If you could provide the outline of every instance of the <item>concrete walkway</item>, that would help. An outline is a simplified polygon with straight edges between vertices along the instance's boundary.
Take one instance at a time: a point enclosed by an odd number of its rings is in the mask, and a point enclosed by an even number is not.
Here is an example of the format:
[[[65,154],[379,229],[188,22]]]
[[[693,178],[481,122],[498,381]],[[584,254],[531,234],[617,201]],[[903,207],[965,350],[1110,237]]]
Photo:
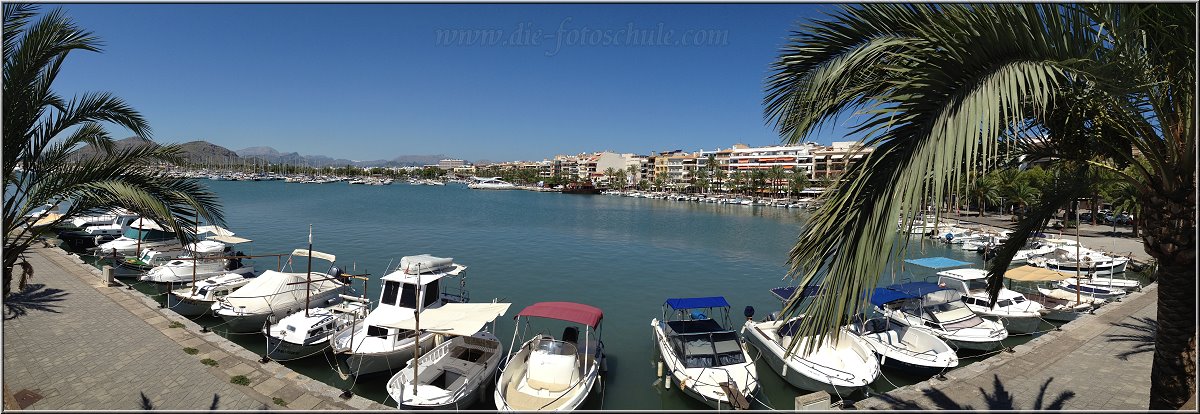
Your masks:
[[[1148,407],[1157,299],[1157,284],[1152,284],[1141,292],[1135,292],[1120,302],[1105,304],[1095,313],[1063,325],[1062,330],[1047,333],[1015,348],[1013,353],[1002,353],[947,373],[946,380],[933,379],[897,389],[880,396],[856,402],[857,409],[908,410],[1119,410],[1142,411]]]
[[[99,271],[57,248],[31,248],[28,257],[36,272],[31,284],[43,285],[39,295],[23,300],[18,296],[7,298],[3,326],[3,378],[6,409],[69,410],[133,410],[150,408],[186,410],[287,409],[388,409],[382,405],[355,395],[347,401],[338,397],[340,390],[298,374],[277,363],[260,364],[256,355],[214,333],[199,333],[200,326],[168,310],[158,309],[158,304],[138,291],[102,285]],[[231,377],[244,374],[250,381],[249,385],[231,384]],[[194,356],[184,352],[185,346],[199,350]],[[200,363],[207,358],[218,363],[211,367]],[[13,317],[14,308],[24,312]]]

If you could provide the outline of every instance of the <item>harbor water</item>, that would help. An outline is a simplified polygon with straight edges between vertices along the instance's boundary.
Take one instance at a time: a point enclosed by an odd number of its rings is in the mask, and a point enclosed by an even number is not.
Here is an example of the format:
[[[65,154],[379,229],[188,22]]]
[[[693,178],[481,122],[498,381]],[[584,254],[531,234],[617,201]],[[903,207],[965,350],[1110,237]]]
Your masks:
[[[473,302],[512,302],[509,313],[500,319],[495,330],[508,350],[515,315],[524,307],[539,301],[573,301],[600,307],[604,312],[601,331],[608,360],[604,383],[584,405],[585,409],[708,409],[706,405],[656,381],[656,349],[652,341],[650,319],[661,318],[663,301],[669,297],[724,296],[732,305],[731,322],[740,329],[744,306],[754,306],[757,320],[781,306],[768,289],[795,283],[785,277],[787,256],[808,214],[800,209],[698,203],[610,196],[508,191],[471,190],[458,183],[444,186],[396,185],[385,186],[287,183],[280,181],[204,181],[220,197],[228,228],[253,242],[237,248],[251,255],[284,253],[307,247],[309,224],[312,228],[314,250],[336,255],[338,266],[351,273],[370,273],[366,296],[377,301],[380,290],[378,279],[403,256],[425,254],[451,258],[467,267],[467,285]],[[284,363],[301,374],[391,406],[384,387],[389,375],[342,378],[330,354]],[[790,387],[761,360],[757,367],[762,389],[755,402],[756,408],[792,409],[794,396],[810,392]],[[943,256],[983,265],[980,255],[925,241],[911,256]],[[887,369],[871,388],[875,393],[926,379],[908,377]],[[267,342],[260,332],[227,335],[229,339],[261,355]],[[933,271],[908,265],[898,276],[918,280],[933,275]],[[205,316],[195,321],[222,334],[219,319]],[[275,257],[255,259],[256,270],[276,269]],[[1027,342],[1032,336],[1010,336],[1007,346]],[[476,409],[494,409],[489,395]],[[143,283],[136,288],[155,295],[153,287]],[[291,268],[303,272],[303,262]],[[890,273],[881,283],[892,282]]]

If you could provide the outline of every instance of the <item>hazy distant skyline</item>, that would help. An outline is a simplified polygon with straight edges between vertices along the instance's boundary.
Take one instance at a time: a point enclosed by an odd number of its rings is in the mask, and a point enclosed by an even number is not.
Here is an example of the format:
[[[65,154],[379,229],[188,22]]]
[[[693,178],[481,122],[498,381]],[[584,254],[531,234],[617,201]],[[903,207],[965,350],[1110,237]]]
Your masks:
[[[463,4],[453,5],[407,4],[41,4],[42,13],[61,6],[74,21],[103,40],[103,53],[77,52],[69,56],[54,87],[64,98],[86,91],[111,91],[146,116],[159,143],[204,140],[233,150],[266,145],[280,151],[358,160],[390,159],[399,155],[441,154],[471,160],[537,160],[561,154],[606,150],[647,154],[654,151],[726,148],[738,142],[754,146],[779,144],[780,139],[762,117],[763,80],[796,22],[833,11],[837,6],[821,4]],[[839,121],[807,139],[821,144],[848,139],[846,121]],[[119,139],[129,132],[110,125],[110,134]]]

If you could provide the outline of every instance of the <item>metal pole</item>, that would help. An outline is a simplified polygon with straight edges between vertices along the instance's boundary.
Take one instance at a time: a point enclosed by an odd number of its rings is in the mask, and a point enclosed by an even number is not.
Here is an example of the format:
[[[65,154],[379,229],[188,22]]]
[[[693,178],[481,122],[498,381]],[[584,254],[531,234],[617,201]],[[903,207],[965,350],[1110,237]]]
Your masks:
[[[424,298],[428,293],[425,288],[421,283],[420,270],[421,264],[417,263],[417,285],[419,294],[417,296],[417,311],[415,314],[415,326],[416,330],[415,339],[414,367],[413,380],[413,392],[414,396],[418,396],[418,389],[417,385],[419,370],[419,359],[421,355],[420,330],[420,315]]]
[[[309,317],[309,312],[308,310],[310,301],[311,287],[311,273],[312,251],[312,224],[310,224],[308,239],[308,267],[306,279],[306,298],[305,317]]]
[[[1076,256],[1077,263],[1076,268],[1076,282],[1077,304],[1081,303],[1081,295],[1082,283],[1080,277],[1080,265],[1079,261],[1080,247],[1080,241],[1079,230],[1081,223],[1078,218],[1078,200],[1075,201],[1075,212],[1077,224],[1076,227],[1076,245],[1077,249]]]

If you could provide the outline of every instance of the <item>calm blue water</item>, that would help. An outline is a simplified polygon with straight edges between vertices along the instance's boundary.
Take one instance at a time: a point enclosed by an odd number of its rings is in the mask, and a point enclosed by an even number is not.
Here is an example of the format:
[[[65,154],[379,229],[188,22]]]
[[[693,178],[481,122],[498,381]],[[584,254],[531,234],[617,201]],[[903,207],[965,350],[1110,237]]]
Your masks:
[[[250,254],[284,253],[307,246],[308,227],[312,223],[314,249],[337,255],[339,265],[356,273],[371,273],[368,296],[378,299],[378,278],[403,256],[429,253],[467,265],[468,285],[474,302],[497,300],[514,303],[496,331],[507,347],[512,334],[512,317],[526,306],[539,301],[574,301],[597,306],[605,311],[601,332],[609,359],[604,393],[588,399],[585,409],[708,409],[703,404],[677,391],[655,387],[655,353],[648,321],[662,315],[662,302],[669,297],[724,295],[733,306],[731,319],[739,328],[743,307],[754,305],[760,318],[780,306],[767,289],[791,284],[784,279],[787,255],[807,214],[796,209],[705,204],[608,196],[590,196],[520,191],[475,191],[458,184],[443,186],[312,184],[265,182],[204,181],[221,197],[229,230],[255,241],[240,249]],[[759,397],[770,407],[791,410],[794,396],[805,393],[786,384],[763,362],[757,367],[764,391]],[[301,373],[343,389],[352,385],[340,378],[325,359],[319,356],[286,364]],[[363,377],[353,386],[356,394],[384,402],[387,376]],[[923,256],[943,256],[983,264],[978,255],[927,243]],[[258,333],[228,337],[257,353],[263,353],[264,339]],[[922,380],[884,371],[891,383],[902,385]],[[894,387],[882,376],[873,386],[880,392]],[[276,259],[258,259],[258,269],[275,268]],[[933,273],[911,268],[916,280]],[[196,322],[212,326],[220,321],[206,317]],[[490,398],[480,409],[492,409]]]

